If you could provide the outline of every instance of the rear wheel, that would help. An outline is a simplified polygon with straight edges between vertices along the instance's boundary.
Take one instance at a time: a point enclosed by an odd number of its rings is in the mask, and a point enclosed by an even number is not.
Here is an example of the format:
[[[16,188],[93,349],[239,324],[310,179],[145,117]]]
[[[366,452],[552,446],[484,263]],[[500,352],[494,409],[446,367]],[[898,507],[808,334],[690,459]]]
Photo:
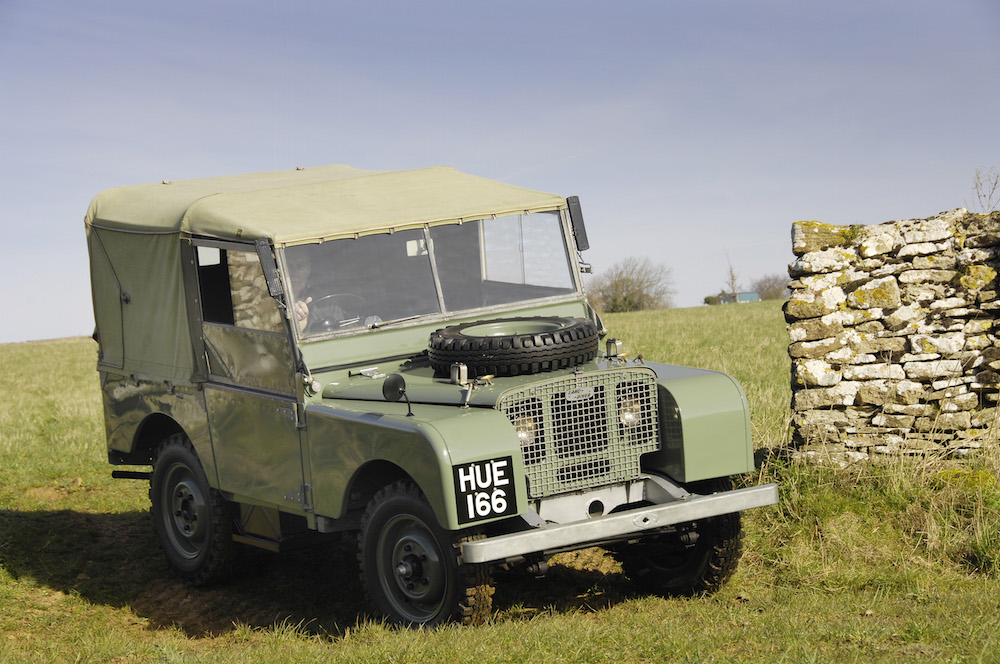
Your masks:
[[[225,577],[230,572],[233,556],[232,521],[228,504],[217,491],[210,487],[199,459],[187,437],[179,433],[165,440],[156,453],[150,487],[151,513],[154,529],[171,568],[181,577],[199,586]]]
[[[715,593],[735,574],[742,551],[742,533],[741,516],[738,512],[713,517],[679,527],[676,532],[652,536],[646,540],[619,550],[615,555],[622,563],[624,574],[639,588],[659,594],[688,596]],[[711,480],[688,487],[692,492],[704,494],[732,489],[732,481],[728,479]]]
[[[493,590],[489,567],[485,565],[463,565],[460,560],[459,540],[440,526],[425,497],[412,482],[400,481],[379,491],[370,502],[362,520],[358,556],[362,579],[372,605],[390,623],[404,626],[435,625],[454,619],[466,624],[482,624],[491,613]]]

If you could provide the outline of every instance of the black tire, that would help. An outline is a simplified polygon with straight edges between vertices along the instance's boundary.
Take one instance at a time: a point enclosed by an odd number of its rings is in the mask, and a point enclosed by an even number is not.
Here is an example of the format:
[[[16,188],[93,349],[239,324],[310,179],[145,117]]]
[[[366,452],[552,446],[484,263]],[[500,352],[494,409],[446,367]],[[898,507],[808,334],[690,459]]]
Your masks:
[[[372,605],[390,624],[410,627],[438,625],[453,619],[469,625],[482,624],[491,614],[493,591],[489,565],[463,565],[460,559],[459,540],[441,527],[422,492],[410,481],[399,481],[377,492],[370,502],[364,515],[358,540],[358,558],[362,581]]]
[[[191,443],[185,435],[179,434],[167,438],[156,452],[150,486],[151,513],[154,530],[170,566],[178,576],[197,585],[203,585],[225,578],[231,571],[234,547],[230,506],[218,492],[210,487],[201,463]]]
[[[458,362],[466,364],[471,376],[495,375],[500,376],[524,375],[576,366],[592,360],[597,354],[599,340],[597,327],[592,320],[582,318],[524,317],[517,318],[485,320],[450,326],[436,331],[430,335],[428,354],[431,365],[439,375],[448,375],[452,364]]]
[[[644,591],[669,596],[689,596],[710,594],[719,590],[735,573],[742,553],[743,536],[740,512],[709,518],[680,527],[678,532],[653,536],[641,542],[618,549],[616,556],[622,563],[624,573],[634,585]],[[688,487],[689,492],[704,494],[733,489],[731,479],[705,481]],[[685,544],[682,538],[684,532],[698,534],[697,540],[692,544]]]

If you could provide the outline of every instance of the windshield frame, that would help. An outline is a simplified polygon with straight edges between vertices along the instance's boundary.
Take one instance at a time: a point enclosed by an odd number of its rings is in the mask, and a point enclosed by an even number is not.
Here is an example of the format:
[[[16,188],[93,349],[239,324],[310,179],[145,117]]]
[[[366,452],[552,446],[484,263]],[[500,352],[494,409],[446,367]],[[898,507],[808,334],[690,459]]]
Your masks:
[[[495,304],[448,309],[439,266],[440,262],[447,259],[436,250],[433,235],[434,229],[473,223],[479,224],[479,249],[484,279],[486,266],[482,254],[486,249],[482,243],[483,222],[515,216],[508,214],[437,224],[427,224],[411,230],[418,230],[428,256],[432,281],[438,307],[437,311],[405,316],[389,320],[372,321],[348,327],[307,333],[295,320],[295,285],[292,278],[294,254],[302,248],[335,242],[352,242],[370,235],[365,235],[319,243],[299,244],[275,247],[293,331],[298,342],[309,343],[334,338],[351,337],[388,328],[396,329],[478,317],[494,317],[508,311],[578,300],[584,297],[582,277],[579,270],[580,256],[575,246],[567,208],[523,213],[522,217],[557,214],[561,253],[569,274],[567,292],[541,297],[518,299]],[[520,252],[521,262],[525,262],[523,247]],[[393,233],[379,233],[371,235],[390,235]]]

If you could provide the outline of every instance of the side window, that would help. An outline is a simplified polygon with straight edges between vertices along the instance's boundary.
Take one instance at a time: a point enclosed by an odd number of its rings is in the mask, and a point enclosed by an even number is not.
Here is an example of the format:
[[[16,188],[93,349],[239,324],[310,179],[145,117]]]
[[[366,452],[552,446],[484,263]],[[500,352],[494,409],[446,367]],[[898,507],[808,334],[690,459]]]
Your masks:
[[[216,323],[250,329],[282,333],[284,329],[280,311],[274,299],[269,295],[265,277],[256,253],[249,251],[228,251],[217,248],[200,246],[197,251],[199,282],[203,319],[206,323]]]
[[[228,266],[234,322],[237,327],[276,332],[281,333],[285,331],[277,302],[270,296],[265,276],[256,253],[248,252],[228,252]]]
[[[230,287],[226,252],[214,247],[197,247],[199,289],[201,298],[203,321],[209,322],[234,325],[233,306]]]

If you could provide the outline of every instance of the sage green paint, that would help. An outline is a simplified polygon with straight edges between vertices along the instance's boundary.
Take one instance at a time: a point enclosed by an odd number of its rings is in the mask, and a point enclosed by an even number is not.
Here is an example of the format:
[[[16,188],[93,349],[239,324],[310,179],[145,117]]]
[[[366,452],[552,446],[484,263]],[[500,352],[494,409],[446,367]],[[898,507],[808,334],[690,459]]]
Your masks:
[[[299,434],[296,419],[296,402],[291,398],[214,385],[207,383],[204,389],[218,472],[218,488],[229,493],[295,511],[302,510],[302,501],[300,496],[303,480]]]
[[[669,430],[663,414],[664,399],[660,396],[662,450],[643,457],[643,467],[649,470],[662,472],[681,482],[689,482],[750,472],[754,470],[753,448],[748,404],[745,394],[739,384],[729,375],[719,372],[655,363],[647,363],[657,374],[659,385],[668,392],[676,404],[680,427],[680,436],[664,436]]]
[[[353,479],[368,464],[375,461],[384,461],[399,467],[416,482],[427,497],[442,526],[454,530],[459,529],[452,465],[507,456],[512,456],[518,509],[523,512],[528,506],[523,464],[514,428],[504,415],[492,409],[417,404],[413,408],[414,416],[408,417],[405,403],[371,403],[359,401],[327,400],[321,405],[307,406],[308,440],[314,510],[317,516],[340,518],[344,516]],[[488,523],[489,518],[476,523]]]
[[[200,388],[192,386],[172,385],[159,381],[143,380],[101,371],[101,385],[104,407],[106,433],[109,453],[118,455],[132,465],[148,464],[148,454],[137,450],[139,440],[142,436],[144,427],[155,417],[163,417],[173,421],[187,434],[198,454],[210,483],[214,486],[218,485],[215,460],[206,412],[204,393]],[[159,441],[145,441],[152,444]]]

